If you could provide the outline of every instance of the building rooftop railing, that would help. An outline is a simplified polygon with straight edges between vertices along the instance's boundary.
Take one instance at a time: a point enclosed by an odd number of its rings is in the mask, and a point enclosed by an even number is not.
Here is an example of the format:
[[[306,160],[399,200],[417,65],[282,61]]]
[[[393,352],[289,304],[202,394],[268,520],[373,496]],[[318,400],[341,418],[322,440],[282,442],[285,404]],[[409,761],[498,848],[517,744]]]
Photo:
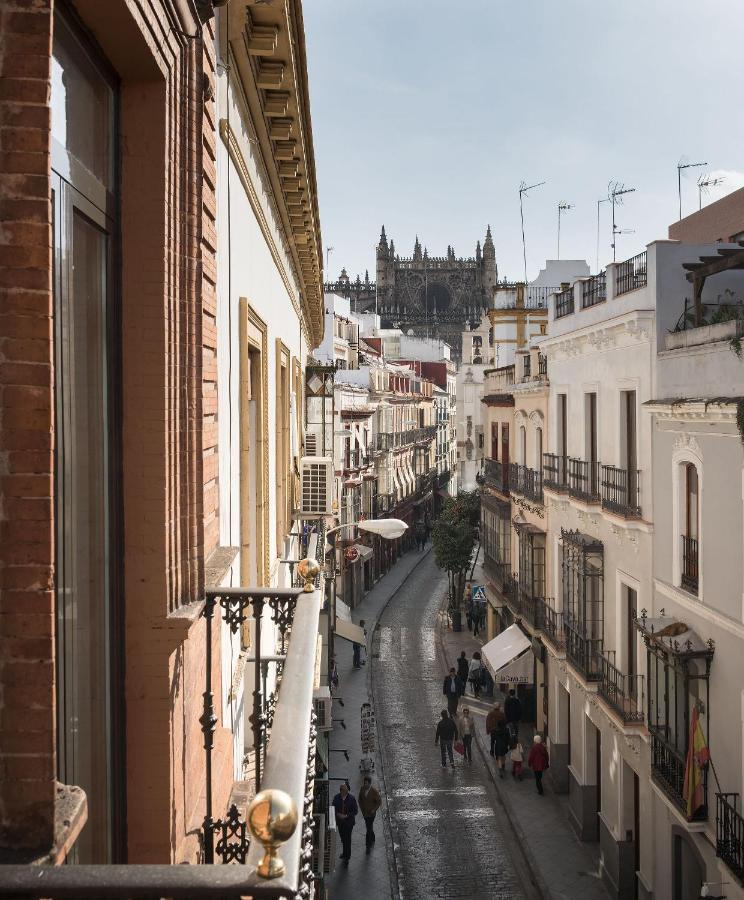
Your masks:
[[[646,286],[647,282],[647,251],[643,252],[621,263],[616,267],[615,278],[615,292],[618,296]]]
[[[597,275],[591,277],[581,282],[582,298],[582,309],[590,307],[606,301],[606,273],[602,272]]]
[[[564,317],[574,313],[574,292],[572,287],[570,287],[556,294],[555,309],[555,319]]]

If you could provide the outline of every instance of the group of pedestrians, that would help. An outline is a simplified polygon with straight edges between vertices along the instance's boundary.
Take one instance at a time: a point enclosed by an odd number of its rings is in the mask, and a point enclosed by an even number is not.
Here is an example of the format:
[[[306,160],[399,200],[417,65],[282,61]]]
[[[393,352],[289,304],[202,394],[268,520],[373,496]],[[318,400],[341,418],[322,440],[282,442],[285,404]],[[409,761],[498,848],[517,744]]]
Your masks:
[[[462,715],[458,717],[459,698],[465,693],[465,684],[470,683],[475,697],[479,697],[483,667],[480,653],[475,652],[469,662],[464,650],[458,660],[457,669],[451,667],[443,683],[443,693],[447,701],[447,710],[442,710],[435,734],[435,743],[440,746],[442,768],[447,768],[447,760],[454,769],[454,748],[461,752],[466,762],[472,762],[472,742],[475,731],[474,723],[468,707],[463,709]],[[486,732],[490,740],[490,755],[494,757],[500,779],[505,777],[507,756],[511,763],[511,775],[516,780],[522,780],[525,760],[525,749],[520,740],[519,731],[522,715],[522,705],[514,689],[510,689],[504,703],[503,711],[500,701],[495,703],[486,718]],[[534,773],[537,792],[543,796],[542,776],[549,765],[548,751],[539,734],[535,734],[526,761],[527,765]]]
[[[364,819],[366,831],[365,839],[367,855],[371,852],[376,840],[374,829],[374,823],[376,815],[381,805],[381,797],[377,789],[373,786],[371,777],[367,775],[363,780],[363,784],[359,792],[358,801],[350,792],[349,787],[346,783],[342,783],[337,794],[333,799],[337,830],[342,844],[342,851],[340,858],[347,868],[351,855],[351,846],[352,834],[356,821],[356,816],[361,812]]]

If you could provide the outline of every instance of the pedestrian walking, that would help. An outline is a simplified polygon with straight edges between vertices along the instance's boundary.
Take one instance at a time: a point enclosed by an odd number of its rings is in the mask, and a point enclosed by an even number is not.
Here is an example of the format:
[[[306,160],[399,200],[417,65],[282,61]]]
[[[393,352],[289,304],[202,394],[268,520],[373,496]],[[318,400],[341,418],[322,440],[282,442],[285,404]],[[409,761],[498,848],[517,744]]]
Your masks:
[[[497,720],[494,731],[491,736],[491,740],[493,749],[493,754],[496,760],[500,778],[504,777],[507,753],[509,752],[509,734],[505,719],[503,715]]]
[[[475,731],[475,724],[470,712],[469,708],[465,707],[458,721],[458,725],[459,733],[463,743],[464,753],[464,759],[468,762],[472,763],[472,742]]]
[[[435,736],[435,743],[440,745],[442,769],[447,767],[446,759],[448,756],[451,768],[454,768],[453,742],[458,738],[458,730],[454,718],[451,718],[447,710],[442,710],[441,714],[441,718],[437,725]]]
[[[468,677],[474,696],[478,697],[480,693],[482,672],[481,671],[482,667],[481,656],[480,652],[476,651],[473,655],[469,665],[469,673]]]
[[[504,714],[501,708],[501,704],[497,702],[489,713],[486,719],[486,728],[487,734],[490,738],[490,755],[495,757],[495,746],[497,726],[500,722],[505,722]]]
[[[479,604],[473,604],[472,620],[473,624],[472,628],[474,637],[479,636],[481,628],[481,612]]]
[[[364,646],[354,641],[352,645],[353,653],[353,666],[356,668],[361,668],[361,666],[366,664],[366,645]],[[367,635],[365,625],[365,620],[360,620],[359,627],[363,630],[366,642]],[[362,659],[362,652],[363,648],[365,652],[365,660]]]
[[[524,752],[522,744],[517,742],[510,752],[510,758],[512,762],[512,776],[516,779],[522,780],[523,776],[522,772],[523,768]]]
[[[530,751],[528,759],[528,765],[534,772],[537,790],[541,796],[544,792],[542,782],[543,772],[549,768],[549,755],[540,735],[535,733],[533,740],[533,745]]]
[[[507,723],[510,727],[509,729],[512,736],[512,743],[518,742],[519,727],[522,715],[522,705],[514,689],[510,689],[509,694],[505,701],[504,710]]]
[[[463,683],[467,682],[469,675],[469,663],[466,655],[466,651],[462,651],[457,663],[457,672],[458,676]]]
[[[345,783],[342,783],[333,801],[337,828],[342,844],[342,853],[340,857],[347,868],[351,855],[351,840],[356,816],[358,812],[358,805],[356,800]]]
[[[460,696],[464,691],[464,685],[458,677],[454,668],[450,668],[449,673],[444,679],[443,688],[443,694],[447,699],[448,711],[451,716],[456,716]]]
[[[359,792],[358,801],[358,805],[365,822],[366,832],[365,836],[366,852],[369,854],[376,839],[374,828],[374,823],[377,812],[381,805],[381,797],[379,793],[372,785],[372,778],[368,775],[363,778],[363,785]]]

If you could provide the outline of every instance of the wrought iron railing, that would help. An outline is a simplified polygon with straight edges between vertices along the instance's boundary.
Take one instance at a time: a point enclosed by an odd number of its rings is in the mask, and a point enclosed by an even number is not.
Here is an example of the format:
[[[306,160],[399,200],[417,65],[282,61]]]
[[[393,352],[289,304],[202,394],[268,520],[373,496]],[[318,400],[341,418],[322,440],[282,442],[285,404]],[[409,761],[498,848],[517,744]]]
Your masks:
[[[681,535],[682,551],[681,583],[682,587],[691,592],[697,594],[698,590],[699,575],[698,570],[698,543],[696,538]]]
[[[376,518],[386,515],[392,510],[395,504],[393,493],[379,493],[373,496],[373,517]]]
[[[716,793],[716,855],[723,860],[740,881],[744,879],[744,819],[738,809],[739,794],[735,793]]]
[[[558,491],[564,491],[568,489],[568,457],[562,455],[551,453],[543,453],[543,486]]]
[[[687,813],[686,801],[683,795],[686,763],[685,755],[656,730],[651,727],[652,747],[652,774],[655,780],[686,817]],[[707,807],[708,789],[707,766],[702,771],[704,803],[692,814],[691,821],[706,820],[708,815]]]
[[[543,477],[541,472],[519,464],[513,463],[509,465],[509,489],[513,492],[541,504],[543,503]]]
[[[551,601],[546,598],[537,598],[536,603],[540,606],[540,610],[539,614],[542,622],[542,629],[545,636],[556,649],[561,650],[565,648],[565,634],[563,618],[563,614],[555,609]]]
[[[547,358],[548,357],[541,353],[538,356],[538,376],[547,376]]]
[[[598,681],[600,677],[600,668],[599,659],[601,658],[603,641],[600,639],[587,637],[579,623],[572,622],[570,618],[564,618],[566,657],[578,672],[583,676],[586,681]]]
[[[224,862],[244,863],[240,865],[126,865],[2,866],[0,896],[56,900],[64,898],[188,898],[299,898],[306,900],[313,896],[312,845],[313,804],[316,763],[313,697],[321,592],[271,588],[254,590],[235,588],[207,592],[205,603],[205,674],[204,711],[201,719],[206,757],[206,814],[203,829],[205,862],[213,862],[216,854]],[[223,819],[213,819],[211,753],[216,723],[212,686],[212,645],[213,623],[218,616],[235,634],[244,624],[252,620],[255,638],[252,644],[255,665],[252,725],[256,747],[256,785],[276,800],[286,794],[297,813],[297,824],[276,847],[275,857],[283,871],[272,879],[261,873],[267,847],[261,834],[249,840],[247,822],[234,805]],[[287,650],[282,660],[282,679],[273,709],[262,693],[261,619],[267,607]]]
[[[606,273],[602,272],[582,282],[582,308],[587,308],[606,301]]]
[[[549,606],[551,601],[544,598],[532,596],[529,591],[522,590],[520,603],[521,613],[522,617],[536,630],[542,630],[544,626],[544,611],[546,602]]]
[[[642,287],[646,286],[647,282],[647,253],[645,251],[621,263],[616,267],[615,278],[615,294],[618,296]]]
[[[600,501],[600,495],[599,462],[568,457],[568,490],[571,495],[588,503]]]
[[[509,489],[509,466],[504,464],[498,460],[486,457],[484,461],[484,470],[486,479],[486,483],[495,489],[503,493],[508,493]]]
[[[531,358],[529,354],[526,354],[523,359],[523,378],[526,380],[531,378]]]
[[[380,452],[388,451],[393,448],[394,444],[393,439],[393,435],[390,433],[382,432],[378,432],[375,438],[375,449]]]
[[[602,506],[611,511],[628,518],[640,517],[641,513],[640,502],[640,471],[624,469],[612,466],[602,465],[601,470],[601,488]]]
[[[574,295],[573,286],[556,294],[555,311],[555,318],[558,319],[574,313]]]
[[[622,720],[627,723],[642,723],[644,719],[644,677],[638,674],[627,675],[621,672],[610,658],[610,653],[606,651],[598,659],[600,673],[598,692],[619,715]]]

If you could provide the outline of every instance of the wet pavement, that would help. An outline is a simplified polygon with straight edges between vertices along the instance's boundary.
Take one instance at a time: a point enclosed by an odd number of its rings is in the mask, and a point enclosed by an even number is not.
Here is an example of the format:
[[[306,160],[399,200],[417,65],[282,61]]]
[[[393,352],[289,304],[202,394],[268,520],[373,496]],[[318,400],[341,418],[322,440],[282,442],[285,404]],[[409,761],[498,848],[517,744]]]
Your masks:
[[[443,707],[442,684],[445,668],[438,639],[439,612],[446,592],[446,580],[430,554],[392,597],[382,613],[372,639],[372,678],[394,855],[400,897],[410,900],[417,898],[534,898],[540,896],[490,776],[484,756],[474,750],[472,765],[457,757],[455,769],[442,769],[439,750],[434,744],[435,725]],[[480,720],[486,710],[471,702],[474,713]],[[360,896],[366,896],[363,884],[358,884]]]

